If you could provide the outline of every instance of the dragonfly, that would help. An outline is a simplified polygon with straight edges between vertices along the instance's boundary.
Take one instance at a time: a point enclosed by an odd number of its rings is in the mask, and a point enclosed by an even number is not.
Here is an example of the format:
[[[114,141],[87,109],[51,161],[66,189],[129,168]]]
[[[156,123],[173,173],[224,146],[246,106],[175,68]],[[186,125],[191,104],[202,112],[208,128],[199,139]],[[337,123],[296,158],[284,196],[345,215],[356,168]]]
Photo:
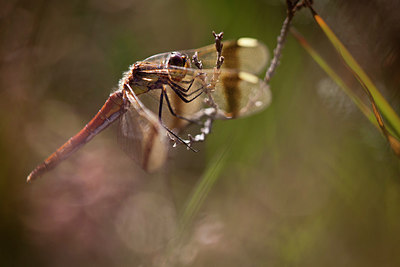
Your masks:
[[[137,62],[130,66],[129,70],[125,72],[116,90],[112,92],[104,104],[94,117],[78,132],[40,164],[28,175],[27,180],[29,182],[43,175],[54,168],[114,122],[118,121],[118,142],[123,151],[142,167],[146,171],[151,173],[161,168],[165,163],[169,147],[168,137],[188,145],[176,134],[190,124],[197,123],[196,114],[205,109],[207,95],[204,90],[213,82],[212,78],[215,73],[216,51],[214,43],[202,48],[164,53],[158,54]],[[250,38],[241,38],[237,40],[223,42],[222,55],[224,59],[219,72],[218,80],[214,82],[211,94],[216,110],[214,116],[219,119],[231,119],[250,115],[264,109],[271,102],[271,94],[268,85],[256,75],[265,68],[269,55],[266,46],[258,40]]]

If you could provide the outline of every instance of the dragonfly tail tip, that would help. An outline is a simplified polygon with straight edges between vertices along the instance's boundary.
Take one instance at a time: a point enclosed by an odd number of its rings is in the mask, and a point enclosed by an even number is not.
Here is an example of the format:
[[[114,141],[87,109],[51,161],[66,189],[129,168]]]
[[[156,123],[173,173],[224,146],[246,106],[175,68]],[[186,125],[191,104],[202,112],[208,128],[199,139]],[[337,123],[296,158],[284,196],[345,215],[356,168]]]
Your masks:
[[[37,172],[33,171],[27,176],[26,183],[28,183],[28,184],[32,183],[32,181],[38,177]]]
[[[32,181],[32,173],[31,173],[27,176],[26,183],[30,184]]]

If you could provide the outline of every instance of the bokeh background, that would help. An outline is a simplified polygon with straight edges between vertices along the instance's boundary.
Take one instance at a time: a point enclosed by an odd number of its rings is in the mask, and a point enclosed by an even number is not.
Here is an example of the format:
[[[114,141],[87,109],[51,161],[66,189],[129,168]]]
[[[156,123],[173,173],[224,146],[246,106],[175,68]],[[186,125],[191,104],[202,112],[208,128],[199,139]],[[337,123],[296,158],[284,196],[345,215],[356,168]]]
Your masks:
[[[56,169],[32,184],[25,184],[26,176],[34,167],[80,129],[96,113],[131,63],[160,52],[200,47],[214,42],[210,31],[224,31],[226,40],[246,36],[256,38],[266,43],[272,51],[285,16],[285,1],[273,0],[244,1],[232,0],[156,0],[146,1],[124,0],[0,0],[0,266],[289,266],[400,266],[400,165],[385,140],[346,96],[307,55],[293,37],[289,35],[280,66],[271,83],[273,102],[264,112],[248,118],[217,122],[206,143],[197,146],[199,153],[179,149],[171,154],[167,167],[155,175],[147,175],[118,148],[115,129],[107,129]],[[316,0],[315,7],[376,83],[383,94],[399,114],[400,73],[399,44],[400,29],[399,2],[394,0],[359,1],[351,0]],[[189,226],[185,236],[179,243],[175,241],[181,217],[195,188],[221,151],[226,151],[221,172]],[[302,10],[292,23],[322,55],[340,70],[340,61],[307,11]],[[351,77],[343,71],[344,80]]]

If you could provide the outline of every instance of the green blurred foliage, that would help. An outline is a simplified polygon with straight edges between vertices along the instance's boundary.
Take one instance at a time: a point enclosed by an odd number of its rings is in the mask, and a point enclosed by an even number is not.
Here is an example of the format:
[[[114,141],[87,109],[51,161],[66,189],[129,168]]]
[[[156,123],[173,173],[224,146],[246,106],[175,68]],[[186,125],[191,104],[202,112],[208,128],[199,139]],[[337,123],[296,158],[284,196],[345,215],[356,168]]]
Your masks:
[[[31,169],[81,128],[100,107],[130,64],[159,52],[200,47],[213,42],[211,31],[224,31],[226,40],[246,36],[259,39],[267,44],[272,54],[285,14],[284,2],[276,0],[242,1],[195,1],[163,0],[141,1],[82,0],[68,1],[46,0],[32,1],[2,0],[0,4],[0,197],[0,264],[6,266],[128,265],[141,266],[218,266],[396,266],[400,264],[398,253],[400,238],[400,202],[399,163],[380,134],[316,65],[290,35],[280,65],[270,84],[274,101],[264,112],[247,118],[217,122],[206,143],[198,146],[199,154],[181,148],[173,152],[166,169],[155,175],[147,175],[118,148],[113,130],[106,130],[56,169],[30,186],[24,180]],[[398,75],[400,68],[395,25],[400,25],[394,12],[400,4],[390,0],[365,2],[325,0],[316,3],[315,7],[357,59],[399,113]],[[180,217],[197,185],[217,155],[228,148],[223,168],[193,220],[186,238],[179,244],[173,242]],[[294,20],[294,25],[327,60],[338,61],[335,54],[307,11],[302,11]]]

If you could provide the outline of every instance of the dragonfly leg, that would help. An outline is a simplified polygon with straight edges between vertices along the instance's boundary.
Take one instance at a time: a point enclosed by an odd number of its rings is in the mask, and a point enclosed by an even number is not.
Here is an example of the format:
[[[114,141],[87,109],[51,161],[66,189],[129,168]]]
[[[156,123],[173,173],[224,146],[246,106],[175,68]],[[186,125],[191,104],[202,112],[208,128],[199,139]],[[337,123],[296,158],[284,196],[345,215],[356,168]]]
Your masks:
[[[169,81],[169,85],[172,87],[177,88],[180,92],[182,96],[187,97],[191,96],[199,91],[204,89],[204,87],[203,86],[197,89],[192,92],[188,93],[185,93],[189,90],[187,90],[181,86],[172,81]],[[190,89],[191,85],[190,85],[188,89]]]
[[[184,88],[180,86],[179,86],[183,92],[188,92],[191,88],[194,83],[194,81],[200,76],[205,74],[203,73],[197,73],[195,77],[192,80],[188,81],[180,81],[180,83],[182,83],[189,84],[188,88]],[[170,82],[175,84],[171,79]]]
[[[189,84],[188,88],[185,88],[181,87],[181,90],[184,92],[188,92],[191,88],[196,78],[196,77],[191,80],[189,81],[181,81],[179,82]],[[170,81],[172,82],[171,79]]]
[[[178,85],[170,82],[168,84],[175,93],[180,99],[186,103],[190,103],[191,102],[201,95],[203,92],[204,87],[201,87],[190,94],[185,94],[179,89],[183,88]],[[186,97],[190,96],[194,93],[198,92],[199,91],[201,92],[199,93],[191,99],[187,99]]]
[[[166,98],[167,99],[168,99],[163,87],[163,89],[161,91],[159,107],[159,121],[160,123],[163,127],[166,130],[172,135],[189,149],[190,149],[194,152],[196,152],[198,151],[194,149],[186,142],[180,137],[171,130],[163,123],[162,118],[162,112],[163,98],[165,94]],[[172,110],[170,107],[169,100],[167,100],[168,105],[170,109],[171,115],[172,113],[175,117],[176,115]],[[181,117],[181,118],[186,119],[186,118]]]
[[[161,95],[164,95],[165,97],[166,102],[169,110],[172,115],[180,119],[185,120],[191,123],[200,125],[199,122],[179,115],[175,113],[171,105],[168,95],[167,95],[165,90],[163,87]],[[161,110],[161,107],[160,108]],[[160,111],[159,112],[160,114]]]

